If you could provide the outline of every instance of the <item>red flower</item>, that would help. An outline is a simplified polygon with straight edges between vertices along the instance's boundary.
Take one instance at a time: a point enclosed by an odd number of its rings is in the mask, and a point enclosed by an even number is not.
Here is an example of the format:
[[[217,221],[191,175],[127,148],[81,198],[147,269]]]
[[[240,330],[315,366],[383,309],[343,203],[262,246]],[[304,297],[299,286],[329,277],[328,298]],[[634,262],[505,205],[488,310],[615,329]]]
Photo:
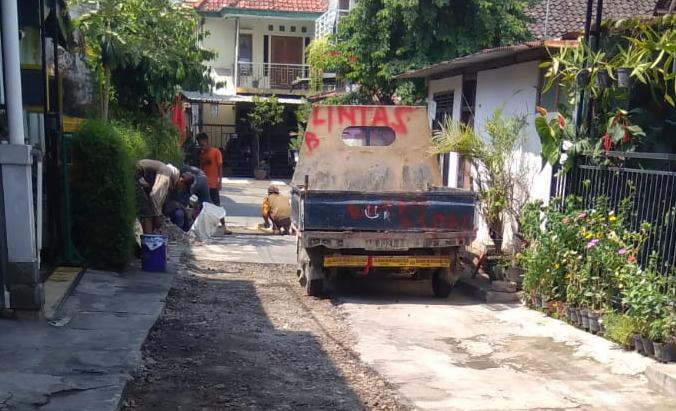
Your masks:
[[[627,259],[629,260],[627,261],[634,263],[632,262],[636,262],[636,257],[634,255],[630,255]]]
[[[612,139],[608,133],[607,133],[603,136],[602,141],[603,147],[605,151],[609,151],[612,150],[613,146],[613,142]]]
[[[566,121],[564,117],[559,113],[557,113],[557,118],[559,126],[559,127],[562,131],[564,129],[566,125]]]

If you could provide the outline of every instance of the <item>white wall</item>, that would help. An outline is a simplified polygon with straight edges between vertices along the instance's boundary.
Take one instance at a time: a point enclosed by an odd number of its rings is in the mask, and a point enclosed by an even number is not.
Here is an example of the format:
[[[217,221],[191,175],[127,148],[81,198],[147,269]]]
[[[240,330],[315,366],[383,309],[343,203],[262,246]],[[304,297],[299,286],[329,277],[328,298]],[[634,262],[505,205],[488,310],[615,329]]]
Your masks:
[[[208,63],[214,67],[234,69],[235,60],[236,23],[234,18],[207,17],[204,21],[203,29],[211,34],[203,42],[203,47],[213,50],[217,53],[216,59]]]
[[[525,130],[525,139],[522,151],[515,154],[515,168],[528,171],[529,177],[526,182],[530,187],[529,192],[531,199],[541,199],[547,203],[549,198],[551,178],[551,167],[548,165],[541,170],[540,142],[534,127],[535,109],[537,101],[537,92],[539,73],[539,61],[532,61],[477,73],[477,88],[475,118],[475,127],[478,132],[485,136],[485,129],[484,124],[497,108],[502,108],[504,115],[511,116],[526,115],[528,124]],[[485,222],[481,221],[477,241],[485,244],[490,242]],[[509,226],[504,235],[506,246],[511,238],[511,230]]]
[[[203,29],[209,32],[209,36],[204,40],[203,46],[217,53],[216,59],[207,63],[212,69],[212,77],[216,83],[221,83],[225,85],[212,91],[216,94],[231,95],[236,95],[235,78],[236,62],[237,20],[239,20],[239,28],[240,34],[252,34],[253,63],[264,63],[264,36],[287,36],[304,38],[308,36],[311,40],[314,36],[314,20],[300,19],[263,17],[259,18],[239,17],[206,17],[204,23]],[[284,31],[280,31],[280,26],[284,26]],[[291,32],[292,26],[296,31]],[[269,30],[271,24],[273,29]],[[301,30],[306,29],[305,33]]]
[[[276,36],[306,37],[314,38],[314,20],[309,20],[282,18],[254,18],[240,17],[240,34],[252,34],[253,62],[260,63],[264,62],[263,53],[264,35]],[[204,41],[204,47],[214,50],[218,53],[217,58],[209,64],[215,67],[230,68],[234,67],[235,59],[236,24],[235,17],[218,18],[214,17],[207,17],[203,28],[211,34]],[[279,26],[285,26],[285,31],[280,31]],[[306,27],[307,33],[302,33],[302,27]],[[295,27],[296,31],[291,33],[291,26]],[[273,25],[273,30],[269,31],[269,25]]]
[[[454,92],[454,102],[452,115],[453,119],[459,120],[460,116],[462,91],[462,75],[435,80],[430,80],[428,83],[428,94],[427,99],[428,103],[428,107],[431,111],[431,103],[434,99],[434,94],[436,93],[452,91]],[[448,168],[449,172],[448,185],[451,187],[457,187],[458,155],[455,153],[450,153],[449,158],[449,163],[441,165],[445,168]],[[434,112],[430,112],[430,126],[431,128]]]
[[[314,20],[304,20],[265,18],[240,18],[240,34],[252,34],[253,63],[263,63],[264,59],[263,55],[264,35],[274,36],[305,37],[314,38]],[[302,27],[306,27],[307,33],[302,33]],[[284,26],[285,30],[283,32],[279,30],[280,26]],[[295,27],[296,31],[291,33],[291,26]],[[273,25],[273,30],[269,30],[269,25]]]

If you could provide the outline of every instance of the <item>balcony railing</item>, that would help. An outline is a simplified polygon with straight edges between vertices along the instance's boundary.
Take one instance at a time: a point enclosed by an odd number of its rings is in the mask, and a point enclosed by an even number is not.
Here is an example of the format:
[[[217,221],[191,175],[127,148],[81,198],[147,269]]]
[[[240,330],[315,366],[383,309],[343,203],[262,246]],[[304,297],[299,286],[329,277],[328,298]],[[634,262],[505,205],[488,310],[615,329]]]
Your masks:
[[[237,87],[260,89],[291,89],[295,80],[309,76],[309,66],[302,64],[291,64],[259,63],[239,62],[237,69]]]
[[[318,18],[315,22],[315,34],[316,38],[323,38],[327,36],[335,34],[336,32],[338,21],[349,13],[349,10],[334,9],[328,10]]]

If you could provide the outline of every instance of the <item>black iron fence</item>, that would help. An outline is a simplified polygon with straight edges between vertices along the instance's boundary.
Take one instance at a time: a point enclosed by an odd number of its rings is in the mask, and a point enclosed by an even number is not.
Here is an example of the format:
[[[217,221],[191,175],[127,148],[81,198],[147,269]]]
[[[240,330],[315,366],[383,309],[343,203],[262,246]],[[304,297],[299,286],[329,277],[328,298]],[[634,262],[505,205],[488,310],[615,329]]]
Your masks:
[[[624,199],[629,198],[633,206],[630,221],[631,229],[638,229],[643,222],[651,223],[652,233],[639,257],[639,262],[645,266],[653,250],[657,253],[657,260],[660,271],[667,273],[676,267],[676,164],[676,155],[655,153],[623,153],[609,152],[601,162],[587,158],[578,158],[571,172],[554,178],[554,192],[559,197],[574,195],[581,197],[584,208],[592,208],[597,198],[602,197],[607,198],[609,206],[617,210]]]

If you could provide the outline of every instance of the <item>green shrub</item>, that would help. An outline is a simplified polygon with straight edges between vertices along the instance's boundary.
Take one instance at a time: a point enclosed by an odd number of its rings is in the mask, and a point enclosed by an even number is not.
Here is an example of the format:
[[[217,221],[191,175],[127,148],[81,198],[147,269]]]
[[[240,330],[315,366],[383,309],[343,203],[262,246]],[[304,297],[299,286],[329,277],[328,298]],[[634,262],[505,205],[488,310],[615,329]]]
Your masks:
[[[136,215],[135,204],[135,192],[133,184],[134,166],[129,149],[117,129],[109,123],[89,120],[74,135],[72,146],[73,154],[73,178],[72,191],[73,195],[74,235],[79,250],[89,263],[97,267],[108,269],[123,270],[131,260],[134,242],[133,224]]]
[[[148,157],[149,153],[148,145],[144,136],[139,127],[128,121],[121,120],[117,120],[111,123],[129,152],[131,157],[134,162],[141,159]]]
[[[630,348],[632,343],[631,338],[632,335],[635,331],[635,326],[633,321],[630,316],[614,313],[605,313],[603,317],[603,322],[605,329],[605,336],[612,341],[626,348]]]
[[[149,119],[139,124],[139,128],[147,145],[148,153],[146,157],[164,162],[180,167],[183,162],[183,153],[179,143],[180,139],[179,133],[171,123],[165,120],[159,119]]]

